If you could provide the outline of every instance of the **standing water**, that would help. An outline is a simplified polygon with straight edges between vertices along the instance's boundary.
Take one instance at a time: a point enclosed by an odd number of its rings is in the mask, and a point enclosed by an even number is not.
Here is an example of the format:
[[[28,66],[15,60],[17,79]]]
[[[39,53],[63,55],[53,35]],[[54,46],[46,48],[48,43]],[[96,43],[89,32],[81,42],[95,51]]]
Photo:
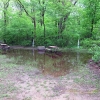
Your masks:
[[[36,68],[40,70],[43,74],[48,75],[59,76],[65,75],[71,72],[72,71],[77,71],[78,67],[80,63],[82,64],[86,64],[89,59],[91,58],[91,54],[87,53],[71,52],[72,51],[62,52],[55,53],[45,52],[40,52],[35,50],[31,50],[15,49],[17,50],[12,50],[7,53],[7,57],[16,59],[14,61],[14,62],[20,65],[27,65],[27,67],[31,66]]]

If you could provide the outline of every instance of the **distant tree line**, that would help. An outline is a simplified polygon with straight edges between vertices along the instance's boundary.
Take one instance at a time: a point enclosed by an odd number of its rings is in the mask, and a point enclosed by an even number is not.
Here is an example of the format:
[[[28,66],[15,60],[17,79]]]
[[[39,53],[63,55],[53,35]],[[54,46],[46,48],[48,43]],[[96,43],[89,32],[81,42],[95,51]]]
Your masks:
[[[85,47],[92,47],[94,43],[95,44],[99,46],[100,46],[100,0],[0,0],[0,40],[2,40],[6,43],[11,45],[15,45],[32,46],[32,42],[34,39],[35,43],[35,46],[42,45],[48,46],[51,45],[56,45],[62,47],[73,47],[77,46],[77,42],[79,39],[80,43],[80,46]]]

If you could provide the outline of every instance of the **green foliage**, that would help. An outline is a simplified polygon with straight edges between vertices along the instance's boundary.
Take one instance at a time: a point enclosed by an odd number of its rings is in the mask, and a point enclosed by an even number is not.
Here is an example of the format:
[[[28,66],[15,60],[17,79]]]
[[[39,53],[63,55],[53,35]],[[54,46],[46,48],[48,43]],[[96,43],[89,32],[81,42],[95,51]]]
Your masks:
[[[55,45],[53,40],[49,39],[46,39],[45,42],[46,46]]]
[[[32,41],[30,40],[25,40],[21,42],[20,41],[20,45],[25,46],[32,46]]]
[[[81,45],[82,46],[85,48],[90,48],[94,46],[92,44],[100,45],[100,41],[99,43],[100,37],[100,0],[96,0],[96,2],[93,0],[79,0],[74,6],[74,2],[75,1],[71,2],[72,0],[48,0],[39,0],[30,0],[30,2],[29,2],[25,0],[18,0],[21,1],[22,5],[20,5],[20,1],[18,4],[17,0],[13,1],[10,1],[9,6],[7,9],[6,14],[6,19],[4,16],[3,7],[3,3],[1,3],[0,7],[0,14],[3,16],[0,16],[0,40],[4,40],[7,43],[11,45],[18,45],[31,46],[33,38],[34,38],[36,47],[37,46],[40,45],[50,46],[48,45],[56,45],[62,47],[76,47],[77,45],[77,40],[80,39]],[[5,27],[4,22],[5,24],[4,18],[7,20],[7,23]],[[36,26],[35,28],[34,21],[36,22]],[[12,6],[13,4],[14,8]],[[24,5],[24,10],[23,8]],[[45,24],[45,28],[44,26]],[[62,28],[62,32],[61,30]]]
[[[100,40],[95,40],[88,38],[86,39],[85,39],[81,41],[81,45],[85,48],[89,48],[94,47],[94,45],[100,46]]]
[[[85,39],[81,41],[81,45],[85,48],[89,48],[92,47],[93,43],[92,45],[92,40],[87,38],[88,39]]]
[[[81,45],[85,48],[90,48],[90,50],[93,54],[92,59],[96,62],[100,61],[100,40],[96,40],[88,39],[84,39],[81,43]]]
[[[2,35],[2,39],[6,41],[7,44],[16,45],[25,45],[23,46],[27,45],[25,46],[30,45],[31,45],[33,35],[32,34],[32,26],[31,22],[25,15],[25,18],[23,14],[23,16],[18,16],[16,15],[12,17],[12,20],[10,20],[10,24],[6,27],[6,33],[3,33]],[[3,27],[2,30],[3,32]]]
[[[93,45],[95,46],[90,49],[92,50],[94,55],[93,55],[92,59],[96,62],[100,61],[100,46],[96,45]]]
[[[61,38],[62,39],[57,39],[56,41],[56,45],[60,47],[66,46],[67,42],[66,44],[66,40]]]

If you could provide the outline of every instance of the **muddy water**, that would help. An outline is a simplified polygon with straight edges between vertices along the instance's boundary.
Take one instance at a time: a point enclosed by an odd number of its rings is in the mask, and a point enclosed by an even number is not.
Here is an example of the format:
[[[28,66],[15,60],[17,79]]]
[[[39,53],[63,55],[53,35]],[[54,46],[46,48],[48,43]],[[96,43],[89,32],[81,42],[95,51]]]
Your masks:
[[[14,63],[16,63],[20,65],[27,65],[27,67],[30,66],[38,68],[43,74],[48,75],[52,75],[57,77],[58,76],[66,75],[67,74],[74,71],[77,71],[79,64],[86,64],[89,59],[91,58],[91,54],[85,53],[73,52],[69,51],[65,52],[52,53],[48,52],[41,52],[33,50],[28,50],[19,49],[15,50],[11,50],[7,53],[7,57],[12,58],[14,58]]]

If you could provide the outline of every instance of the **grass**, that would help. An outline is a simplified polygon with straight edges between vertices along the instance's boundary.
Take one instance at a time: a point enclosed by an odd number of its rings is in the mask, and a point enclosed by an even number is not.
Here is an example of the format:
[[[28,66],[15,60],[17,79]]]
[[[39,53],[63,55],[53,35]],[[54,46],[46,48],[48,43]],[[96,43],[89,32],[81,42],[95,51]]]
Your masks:
[[[97,75],[93,73],[93,72],[89,70],[89,68],[82,66],[81,65],[78,71],[79,72],[77,72],[73,74],[80,77],[78,77],[74,78],[74,82],[81,85],[86,87],[89,88],[90,87],[94,87],[96,92],[99,88],[100,91],[100,80],[98,76],[97,78]]]
[[[56,80],[56,77],[54,81],[50,80],[48,84],[48,80],[41,74],[34,76],[32,81],[34,81],[34,84],[31,86],[33,86],[37,89],[35,90],[40,93],[40,92],[44,95],[43,93],[42,92],[41,88],[43,88],[43,90],[47,93],[48,93],[53,90],[54,86],[57,86],[58,84],[62,84],[62,86],[64,85],[68,86],[67,85],[71,85],[72,83],[70,84],[70,81],[68,84],[68,81],[73,80],[73,85],[74,83],[79,85],[80,86],[84,87],[88,89],[90,89],[90,86],[95,88],[92,90],[87,91],[86,93],[91,94],[98,94],[100,91],[100,78],[99,80],[97,76],[96,78],[96,75],[91,72],[88,67],[85,67],[87,66],[80,63],[79,67],[78,65],[78,70],[72,73],[65,75],[67,76],[62,76],[58,77],[58,80]],[[25,74],[29,76],[31,71],[33,74],[34,70],[35,70],[33,66],[31,66],[29,62],[24,65],[17,65],[16,62],[18,61],[14,61],[13,57],[12,59],[10,59],[6,58],[6,55],[0,55],[0,82],[1,80],[0,87],[0,98],[7,98],[11,96],[8,94],[12,94],[17,92],[17,90],[21,90],[22,88],[19,84],[19,88],[15,87],[11,79],[13,77],[9,78],[10,75],[14,75],[19,73],[21,75],[24,77],[24,73]],[[76,87],[72,88],[74,89],[70,89],[70,91],[79,92],[78,88]],[[50,93],[50,97],[54,97],[58,95],[57,93],[59,92],[55,92],[51,94]],[[28,87],[25,87],[24,90],[32,88],[31,87],[28,83],[27,81]],[[26,97],[22,100],[31,100],[31,97]],[[69,98],[66,94],[66,99],[70,100],[69,99]],[[47,94],[45,94],[46,98],[47,96]],[[37,65],[37,63],[34,64]],[[38,66],[34,67],[36,68]],[[17,73],[14,72],[18,71],[17,72]],[[20,77],[19,75],[18,77]],[[22,82],[21,84],[23,84]],[[26,67],[27,66],[29,67]]]
[[[6,55],[0,55],[0,98],[6,98],[10,97],[9,93],[12,93],[17,90],[13,83],[12,83],[10,79],[9,81],[9,74],[11,74],[15,71],[14,70],[17,66],[17,65],[13,63],[13,59],[10,59],[6,58]]]
[[[1,94],[0,97],[1,98],[9,97],[9,95],[7,94]]]

